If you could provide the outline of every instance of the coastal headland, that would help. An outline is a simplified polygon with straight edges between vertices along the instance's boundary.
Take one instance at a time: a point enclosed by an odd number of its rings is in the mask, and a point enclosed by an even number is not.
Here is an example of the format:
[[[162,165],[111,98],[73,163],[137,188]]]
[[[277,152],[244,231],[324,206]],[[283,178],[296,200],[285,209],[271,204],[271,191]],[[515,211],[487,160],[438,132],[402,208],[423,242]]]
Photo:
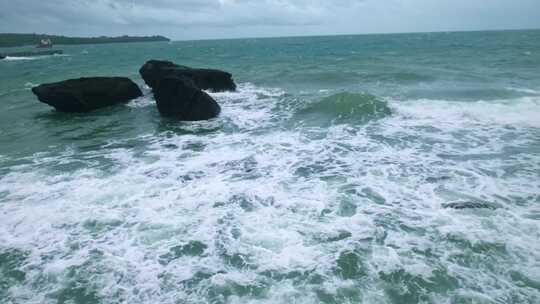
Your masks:
[[[96,37],[71,37],[55,35],[41,34],[0,33],[0,47],[16,47],[32,45],[37,45],[42,40],[50,39],[54,44],[65,45],[96,44],[119,43],[142,42],[147,42],[170,41],[170,39],[166,37],[158,35],[152,36],[128,36],[108,37],[104,36]]]

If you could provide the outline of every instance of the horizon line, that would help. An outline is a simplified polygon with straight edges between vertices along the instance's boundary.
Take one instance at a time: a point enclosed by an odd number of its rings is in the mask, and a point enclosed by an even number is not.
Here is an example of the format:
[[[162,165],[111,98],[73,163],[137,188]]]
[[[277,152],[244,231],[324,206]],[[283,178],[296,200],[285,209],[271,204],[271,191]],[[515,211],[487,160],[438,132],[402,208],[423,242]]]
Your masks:
[[[128,35],[127,34],[119,35],[104,36],[103,34],[91,36],[72,36],[64,34],[58,34],[19,32],[20,33],[10,32],[0,32],[0,34],[22,34],[20,35],[29,34],[55,36],[61,36],[69,38],[117,38],[126,36],[131,37],[158,37],[160,36],[169,39],[169,42],[209,41],[235,40],[252,39],[269,39],[292,38],[306,38],[329,37],[352,36],[363,36],[386,35],[397,35],[420,34],[454,33],[492,32],[524,31],[531,31],[540,30],[540,27],[536,28],[517,28],[495,29],[476,29],[454,30],[415,31],[393,32],[388,32],[352,33],[340,33],[297,35],[271,36],[248,36],[236,37],[214,38],[206,38],[194,39],[190,38],[184,39],[169,38],[168,36],[161,34],[142,35],[138,34]]]
[[[329,37],[352,36],[361,36],[384,35],[396,35],[419,34],[453,33],[460,33],[483,32],[497,32],[520,31],[531,31],[540,30],[540,27],[536,28],[517,28],[497,29],[451,30],[420,31],[400,32],[384,32],[376,33],[378,32],[362,33],[342,33],[324,34],[302,35],[269,36],[251,36],[239,37],[217,38],[186,39],[182,39],[168,38],[173,42],[198,41],[210,41],[231,40],[254,39],[269,39],[292,38],[300,38],[304,37],[306,38]]]

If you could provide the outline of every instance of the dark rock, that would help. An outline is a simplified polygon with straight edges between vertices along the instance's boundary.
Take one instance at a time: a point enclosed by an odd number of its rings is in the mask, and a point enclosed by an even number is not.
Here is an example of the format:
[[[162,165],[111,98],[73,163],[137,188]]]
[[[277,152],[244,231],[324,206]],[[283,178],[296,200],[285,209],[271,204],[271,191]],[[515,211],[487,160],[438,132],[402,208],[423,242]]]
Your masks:
[[[465,202],[455,202],[444,204],[443,205],[444,208],[449,208],[461,210],[459,209],[489,209],[493,210],[497,208],[497,207],[492,204],[491,204],[483,202],[463,201]]]
[[[51,105],[61,112],[86,112],[120,103],[126,102],[132,99],[142,96],[142,93],[138,86],[128,78],[120,77],[94,77],[86,78],[72,79],[54,83],[44,84],[32,88],[32,92],[36,95],[41,102]]]
[[[160,79],[171,76],[183,77],[191,79],[198,88],[205,90],[210,90],[215,92],[228,91],[232,91],[236,90],[236,85],[234,82],[230,73],[224,71],[212,69],[195,69],[184,66],[181,66],[169,61],[150,60],[143,65],[139,71],[146,84],[154,90]]]
[[[217,102],[206,93],[198,88],[190,79],[183,77],[169,76],[160,80],[154,90],[154,94],[159,112],[162,116],[176,118],[180,120],[189,121],[205,120],[216,117],[220,113],[221,109]]]
[[[5,57],[6,59],[6,56],[2,54],[0,54],[0,60],[4,59]]]
[[[145,82],[149,87],[154,88],[157,84],[159,80],[173,73],[172,71],[176,69],[189,69],[189,67],[177,65],[170,61],[150,60],[145,63],[140,69],[139,72],[141,76]]]

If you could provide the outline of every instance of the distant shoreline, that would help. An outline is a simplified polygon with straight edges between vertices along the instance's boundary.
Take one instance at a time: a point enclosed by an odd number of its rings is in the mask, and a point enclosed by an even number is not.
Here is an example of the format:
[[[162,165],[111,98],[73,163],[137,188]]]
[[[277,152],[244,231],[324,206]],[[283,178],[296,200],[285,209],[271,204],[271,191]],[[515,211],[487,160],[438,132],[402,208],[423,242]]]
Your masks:
[[[99,44],[119,43],[142,42],[147,42],[170,41],[170,39],[166,37],[157,35],[155,36],[128,36],[108,37],[104,36],[98,37],[72,37],[52,35],[42,34],[28,34],[6,33],[0,33],[0,47],[11,47],[34,46],[38,44],[41,39],[50,39],[54,44],[65,45]]]

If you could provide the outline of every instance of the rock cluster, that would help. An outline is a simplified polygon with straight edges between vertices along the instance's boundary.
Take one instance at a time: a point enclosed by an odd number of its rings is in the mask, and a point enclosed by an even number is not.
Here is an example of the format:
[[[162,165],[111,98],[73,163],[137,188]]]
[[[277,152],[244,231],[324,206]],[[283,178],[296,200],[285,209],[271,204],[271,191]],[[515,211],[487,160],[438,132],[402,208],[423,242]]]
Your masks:
[[[213,69],[198,69],[181,66],[169,61],[150,60],[143,65],[139,71],[146,84],[152,89],[159,112],[162,116],[185,121],[191,121],[211,119],[219,115],[221,109],[218,103],[208,94],[204,90],[219,92],[236,90],[236,86],[230,73]],[[124,102],[142,96],[142,92],[136,84],[128,78],[120,77],[91,77],[89,78],[72,79],[54,83],[43,84],[33,88],[32,91],[40,101],[52,106],[57,110],[63,112],[86,112]]]

